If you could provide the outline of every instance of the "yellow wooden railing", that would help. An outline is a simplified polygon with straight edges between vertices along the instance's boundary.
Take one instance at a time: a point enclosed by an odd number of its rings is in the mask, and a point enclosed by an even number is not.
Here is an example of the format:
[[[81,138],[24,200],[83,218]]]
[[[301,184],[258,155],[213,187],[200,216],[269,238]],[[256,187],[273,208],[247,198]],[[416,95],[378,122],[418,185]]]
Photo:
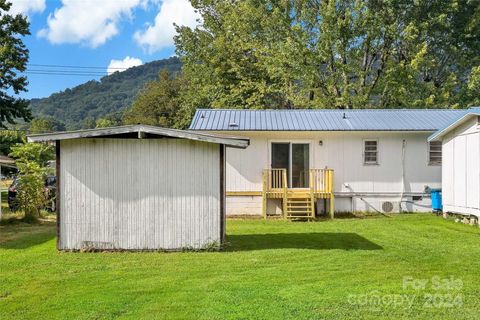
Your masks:
[[[268,190],[277,190],[287,188],[288,184],[287,183],[287,173],[286,169],[266,169],[268,170],[264,170],[264,177],[266,184]]]
[[[332,193],[333,189],[333,169],[310,169],[307,171],[305,171],[300,175],[305,176],[305,181],[308,173],[308,185],[306,188],[312,189],[314,193]],[[263,169],[263,190],[267,192],[278,192],[288,188],[287,177],[287,173],[286,169]]]
[[[311,190],[315,193],[324,193],[329,194],[333,192],[333,169],[309,169],[310,174],[309,185]]]
[[[284,198],[283,205],[283,211],[285,214],[287,205],[286,200],[288,194],[287,171],[286,169],[264,169],[262,175],[262,180],[263,188],[262,186],[263,214],[264,218],[266,218],[267,204],[267,198],[271,197],[280,198]]]
[[[299,189],[288,189],[287,170],[282,168],[280,169],[263,169],[262,182],[263,186],[262,190],[263,200],[263,214],[266,219],[267,198],[279,198],[283,199],[283,212],[286,213],[286,205],[289,192],[294,192]],[[308,187],[302,189],[308,189],[313,204],[316,198],[321,198],[330,199],[329,209],[331,217],[333,217],[333,208],[334,204],[333,187],[334,172],[333,169],[310,169],[300,174],[306,180],[308,176]]]

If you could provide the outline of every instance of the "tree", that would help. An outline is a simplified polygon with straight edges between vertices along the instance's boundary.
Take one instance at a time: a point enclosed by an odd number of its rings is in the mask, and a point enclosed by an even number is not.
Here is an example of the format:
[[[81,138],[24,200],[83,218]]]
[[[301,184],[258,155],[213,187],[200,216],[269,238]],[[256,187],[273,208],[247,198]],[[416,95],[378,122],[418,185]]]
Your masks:
[[[11,151],[11,147],[19,143],[20,143],[26,139],[25,133],[19,130],[0,130],[0,155],[9,155]],[[12,168],[4,166],[1,166],[1,173],[8,175],[13,174],[16,170]]]
[[[27,81],[26,77],[17,73],[25,72],[29,53],[21,38],[23,36],[29,35],[29,24],[27,18],[21,15],[13,16],[7,13],[12,5],[5,0],[0,0],[0,107],[0,128],[5,128],[7,123],[14,124],[16,118],[22,118],[26,121],[31,120],[31,113],[28,107],[28,101],[14,96],[9,92],[13,92],[16,96],[22,91],[26,91]]]
[[[17,144],[11,148],[10,156],[16,159],[20,162],[33,162],[37,163],[40,167],[46,167],[49,161],[55,159],[55,153],[52,147],[48,145],[39,143],[30,143],[25,142]]]
[[[231,108],[302,108],[429,107],[456,107],[467,95],[461,95],[472,69],[479,65],[480,7],[478,1],[465,0],[409,1],[405,0],[369,1],[347,0],[312,1],[298,0],[254,0],[232,1],[196,0],[191,2],[202,16],[202,24],[194,29],[187,27],[177,27],[176,47],[183,64],[183,73],[189,80],[185,103],[196,106]]]
[[[91,117],[86,117],[82,122],[82,126],[81,124],[82,129],[92,129],[96,127],[96,121]]]
[[[47,201],[46,195],[44,192],[44,185],[45,177],[47,173],[47,169],[32,161],[17,162],[18,170],[18,176],[17,174],[18,183],[16,200],[21,208],[24,212],[26,221],[36,221],[40,215],[40,211]]]
[[[0,155],[6,155],[10,154],[11,150],[11,147],[25,140],[26,138],[25,134],[21,131],[13,130],[0,130]]]
[[[65,130],[65,127],[63,123],[59,121],[52,117],[47,117],[43,118],[35,118],[31,121],[29,129],[30,132],[35,133],[42,133],[47,132],[60,131]]]
[[[110,126],[118,126],[123,124],[123,119],[124,111],[115,111],[117,112],[113,112],[106,114],[107,115],[103,116],[103,119],[107,119],[110,124]]]
[[[467,82],[467,87],[463,88],[462,95],[462,99],[465,105],[469,107],[480,106],[480,66],[479,66],[472,69]]]
[[[44,184],[46,176],[49,172],[47,165],[47,161],[54,159],[54,152],[52,147],[43,144],[33,143],[21,143],[13,147],[10,155],[15,158],[18,169],[17,180],[18,178],[17,196],[16,198],[21,208],[24,211],[26,220],[33,221],[39,218],[41,208],[45,205],[47,199],[44,190]]]
[[[112,121],[106,118],[100,118],[96,120],[96,128],[101,128],[112,127],[114,125]]]
[[[184,80],[181,76],[171,77],[168,71],[164,70],[159,73],[158,80],[150,82],[142,89],[134,102],[131,109],[124,113],[124,124],[144,124],[165,127],[182,127],[184,124],[178,121],[181,103],[180,91],[183,86]]]

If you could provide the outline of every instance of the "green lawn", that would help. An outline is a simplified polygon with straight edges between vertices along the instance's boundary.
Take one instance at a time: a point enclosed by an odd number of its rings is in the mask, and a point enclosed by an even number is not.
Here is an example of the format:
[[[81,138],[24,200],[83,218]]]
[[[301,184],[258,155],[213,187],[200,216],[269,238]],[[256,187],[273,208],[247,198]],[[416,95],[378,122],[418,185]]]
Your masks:
[[[155,253],[58,253],[55,248],[55,228],[52,223],[38,226],[18,225],[0,225],[0,319],[111,319],[115,318],[246,319],[365,319],[371,318],[458,319],[477,319],[480,313],[480,228],[459,224],[428,214],[362,219],[342,219],[312,223],[256,220],[229,220],[227,224],[229,247],[223,252]],[[427,280],[425,289],[402,288],[404,279]],[[455,285],[452,289],[435,287],[439,281],[447,278],[457,280],[443,283]]]

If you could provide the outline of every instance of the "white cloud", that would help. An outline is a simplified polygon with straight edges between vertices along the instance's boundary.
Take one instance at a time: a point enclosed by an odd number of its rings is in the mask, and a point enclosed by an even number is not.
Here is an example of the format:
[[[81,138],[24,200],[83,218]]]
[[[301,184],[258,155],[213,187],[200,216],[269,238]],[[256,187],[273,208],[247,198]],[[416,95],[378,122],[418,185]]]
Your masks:
[[[140,59],[128,56],[127,56],[122,60],[117,60],[113,59],[111,60],[107,69],[107,72],[109,75],[117,71],[119,71],[120,72],[132,67],[142,65],[143,62]]]
[[[11,8],[9,12],[13,14],[18,14],[27,15],[35,13],[40,13],[44,11],[46,7],[46,0],[11,0],[12,5]]]
[[[135,32],[134,38],[138,44],[146,48],[151,53],[165,48],[170,47],[174,44],[173,39],[176,32],[173,24],[194,27],[198,24],[197,19],[201,18],[195,11],[188,0],[163,0],[159,7],[159,12],[155,18],[153,25],[147,26],[145,30]]]
[[[136,7],[145,5],[145,1],[139,0],[62,0],[62,6],[53,13],[48,16],[47,27],[38,32],[38,36],[48,39],[52,43],[56,44],[67,43],[82,43],[94,48],[103,44],[112,37],[118,34],[118,24],[123,19],[130,19],[132,14],[132,9]]]

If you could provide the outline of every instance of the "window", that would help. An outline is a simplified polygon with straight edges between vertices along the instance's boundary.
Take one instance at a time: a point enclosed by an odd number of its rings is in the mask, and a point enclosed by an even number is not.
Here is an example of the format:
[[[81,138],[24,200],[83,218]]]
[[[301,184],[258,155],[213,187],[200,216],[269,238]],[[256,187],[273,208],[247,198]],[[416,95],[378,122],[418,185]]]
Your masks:
[[[429,143],[429,165],[441,165],[442,163],[442,142],[440,141],[432,141],[430,142]]]
[[[271,165],[272,169],[281,169],[283,168],[287,170],[288,187],[299,188],[306,188],[309,184],[309,160],[310,156],[308,143],[272,143]]]
[[[364,164],[369,164],[367,165],[374,164],[378,164],[378,141],[376,140],[364,140]]]

